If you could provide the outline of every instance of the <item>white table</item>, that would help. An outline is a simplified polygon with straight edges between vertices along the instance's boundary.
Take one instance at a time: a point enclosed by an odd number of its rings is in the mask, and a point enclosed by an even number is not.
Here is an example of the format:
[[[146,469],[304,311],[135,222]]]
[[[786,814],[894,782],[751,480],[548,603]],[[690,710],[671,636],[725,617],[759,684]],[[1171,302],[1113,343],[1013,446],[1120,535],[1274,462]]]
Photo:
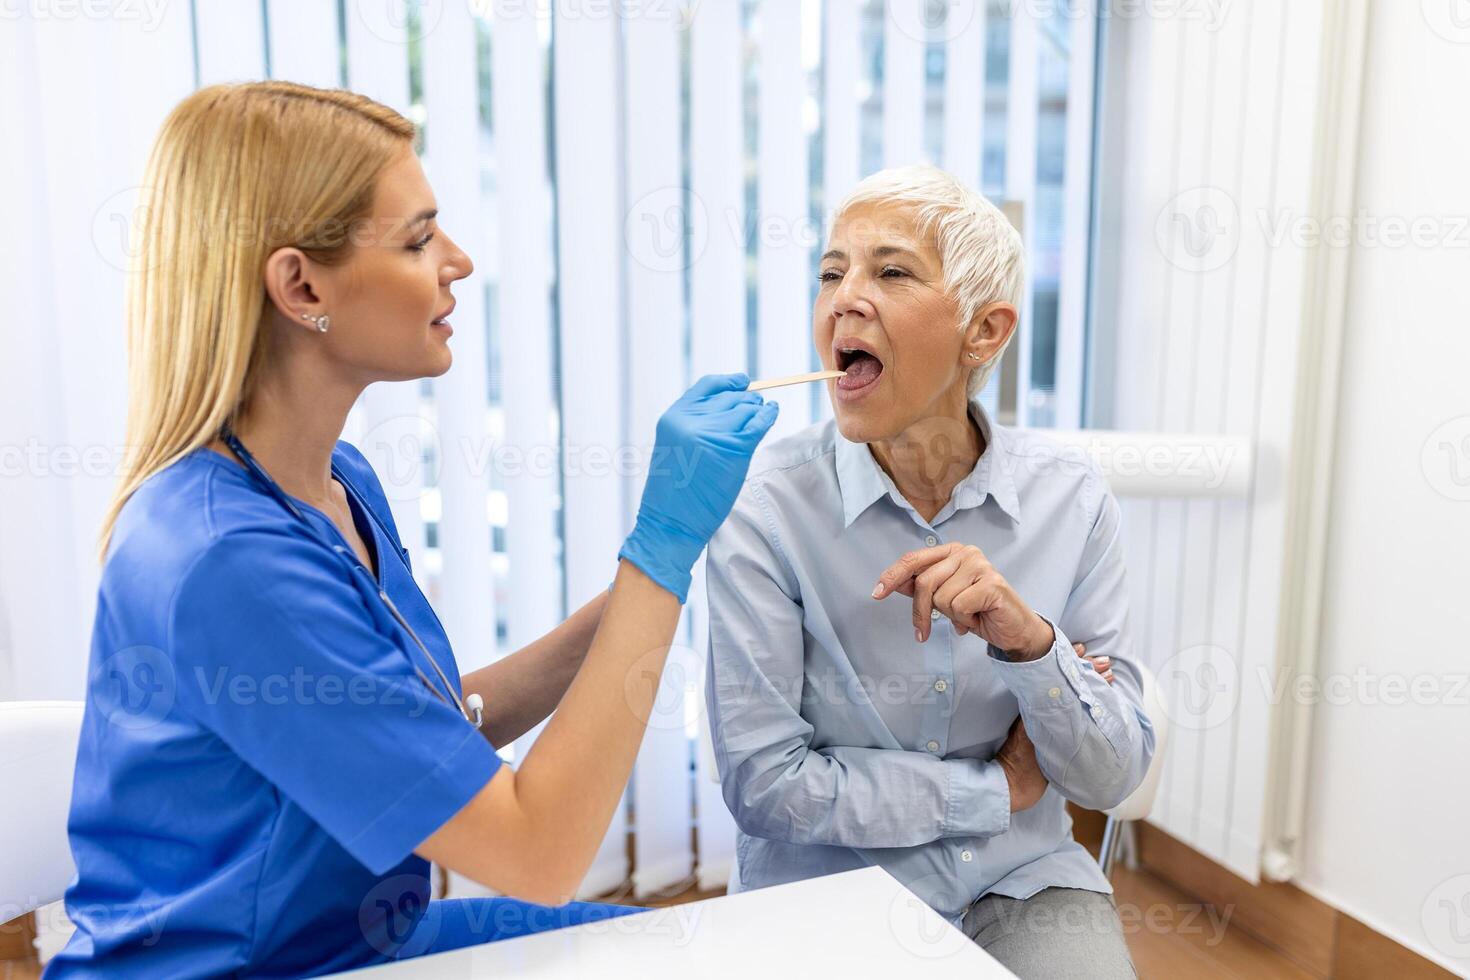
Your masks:
[[[542,977],[679,978],[735,977],[774,980],[787,977],[907,977],[1008,978],[1014,976],[881,868],[872,867],[458,950],[353,972],[351,977],[394,978]]]

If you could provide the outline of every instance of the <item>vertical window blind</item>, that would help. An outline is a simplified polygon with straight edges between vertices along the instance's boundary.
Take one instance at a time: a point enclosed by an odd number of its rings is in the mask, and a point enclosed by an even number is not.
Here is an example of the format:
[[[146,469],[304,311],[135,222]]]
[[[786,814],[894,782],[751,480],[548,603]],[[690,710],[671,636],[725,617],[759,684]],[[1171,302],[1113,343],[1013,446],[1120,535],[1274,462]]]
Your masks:
[[[159,24],[28,22],[4,36],[6,130],[37,142],[41,152],[5,162],[4,195],[51,238],[26,250],[3,245],[22,308],[62,321],[61,340],[78,358],[26,346],[16,383],[60,414],[6,424],[58,442],[119,446],[125,394],[121,322],[124,264],[110,259],[152,137],[167,111],[194,86],[273,77],[358,90],[400,110],[421,126],[420,151],[447,229],[476,260],[476,273],[458,285],[454,369],[437,380],[370,387],[347,428],[381,476],[420,581],[444,620],[463,670],[478,668],[540,636],[612,582],[617,548],[633,522],[658,415],[698,376],[707,372],[794,373],[816,366],[809,325],[817,258],[831,211],[857,180],[883,166],[925,161],[944,166],[1011,209],[1028,243],[1029,275],[1019,336],[984,397],[1005,421],[1066,428],[1082,424],[1096,24],[1093,4],[1063,0],[620,0],[198,0],[164,8]],[[627,681],[662,685],[632,782],[582,892],[640,898],[688,886],[722,886],[732,861],[734,827],[701,751],[705,616],[699,574],[665,672]],[[114,474],[101,472],[36,505],[77,547],[33,570],[70,609],[89,609],[97,582],[90,547]],[[12,677],[15,696],[80,696],[87,630],[61,638],[55,677]],[[823,390],[807,385],[773,392],[783,406],[775,437],[830,415]],[[74,297],[54,276],[97,271],[87,295]],[[9,608],[12,636],[27,637],[27,617],[45,612]],[[514,761],[536,738],[534,731],[501,752]],[[80,351],[96,337],[108,356]]]

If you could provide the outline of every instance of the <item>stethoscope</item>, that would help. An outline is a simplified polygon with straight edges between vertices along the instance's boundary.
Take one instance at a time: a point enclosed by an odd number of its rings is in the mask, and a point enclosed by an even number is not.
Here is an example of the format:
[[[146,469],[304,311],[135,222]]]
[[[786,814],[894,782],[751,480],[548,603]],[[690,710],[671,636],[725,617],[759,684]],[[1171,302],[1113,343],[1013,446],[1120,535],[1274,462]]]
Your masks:
[[[369,583],[395,621],[408,635],[430,664],[443,687],[442,693],[417,664],[411,663],[418,677],[439,700],[452,705],[478,730],[483,724],[483,700],[479,694],[472,694],[462,700],[444,671],[390,597],[351,549],[344,544],[335,544],[323,538],[317,529],[296,504],[255,459],[227,426],[219,432],[221,439],[237,456],[254,479],[304,526],[321,543],[327,546],[350,566],[352,574],[361,576]],[[333,462],[332,473],[375,523],[389,542],[394,540],[375,511],[363,501],[351,482]],[[401,551],[398,556],[408,570],[407,562]]]

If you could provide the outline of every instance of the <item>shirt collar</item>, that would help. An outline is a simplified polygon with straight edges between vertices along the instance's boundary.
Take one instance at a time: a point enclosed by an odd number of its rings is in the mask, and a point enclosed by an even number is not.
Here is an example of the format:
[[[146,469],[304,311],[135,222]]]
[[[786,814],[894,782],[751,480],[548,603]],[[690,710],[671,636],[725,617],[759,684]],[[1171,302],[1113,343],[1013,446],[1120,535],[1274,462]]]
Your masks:
[[[980,506],[989,496],[1014,522],[1019,523],[1021,516],[1018,496],[1006,450],[1007,432],[993,425],[977,396],[969,404],[969,411],[985,438],[986,447],[973,469],[953,490],[950,501],[937,517],[941,517],[948,512]],[[886,494],[900,507],[912,509],[888,476],[877,463],[866,443],[854,443],[844,439],[834,426],[836,445],[836,467],[845,527],[849,526],[873,503]]]

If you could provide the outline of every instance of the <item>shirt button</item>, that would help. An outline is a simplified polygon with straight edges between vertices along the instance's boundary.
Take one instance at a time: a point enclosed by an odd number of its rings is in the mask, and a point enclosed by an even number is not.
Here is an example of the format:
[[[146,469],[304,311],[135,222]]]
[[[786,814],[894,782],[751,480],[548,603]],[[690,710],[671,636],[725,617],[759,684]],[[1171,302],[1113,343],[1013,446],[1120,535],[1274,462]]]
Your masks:
[[[1098,717],[1101,713],[1101,709],[1097,706],[1093,706],[1090,710],[1090,714],[1094,717]]]
[[[935,609],[936,610],[931,611],[931,620],[936,621],[941,618],[942,614],[939,610]]]
[[[933,688],[938,692],[942,693],[947,690],[947,681],[941,678],[936,681]]]
[[[932,753],[939,751],[939,743],[934,740],[929,740],[926,744],[926,749]]]
[[[960,857],[963,862],[968,863],[972,861],[972,852],[968,849],[966,849],[961,852]]]
[[[1056,687],[1053,687],[1048,690],[1048,696],[1054,699],[1059,697],[1060,693],[1060,688]]]
[[[931,534],[926,536],[925,541],[926,545],[930,546],[934,546],[938,543],[936,536]]]

